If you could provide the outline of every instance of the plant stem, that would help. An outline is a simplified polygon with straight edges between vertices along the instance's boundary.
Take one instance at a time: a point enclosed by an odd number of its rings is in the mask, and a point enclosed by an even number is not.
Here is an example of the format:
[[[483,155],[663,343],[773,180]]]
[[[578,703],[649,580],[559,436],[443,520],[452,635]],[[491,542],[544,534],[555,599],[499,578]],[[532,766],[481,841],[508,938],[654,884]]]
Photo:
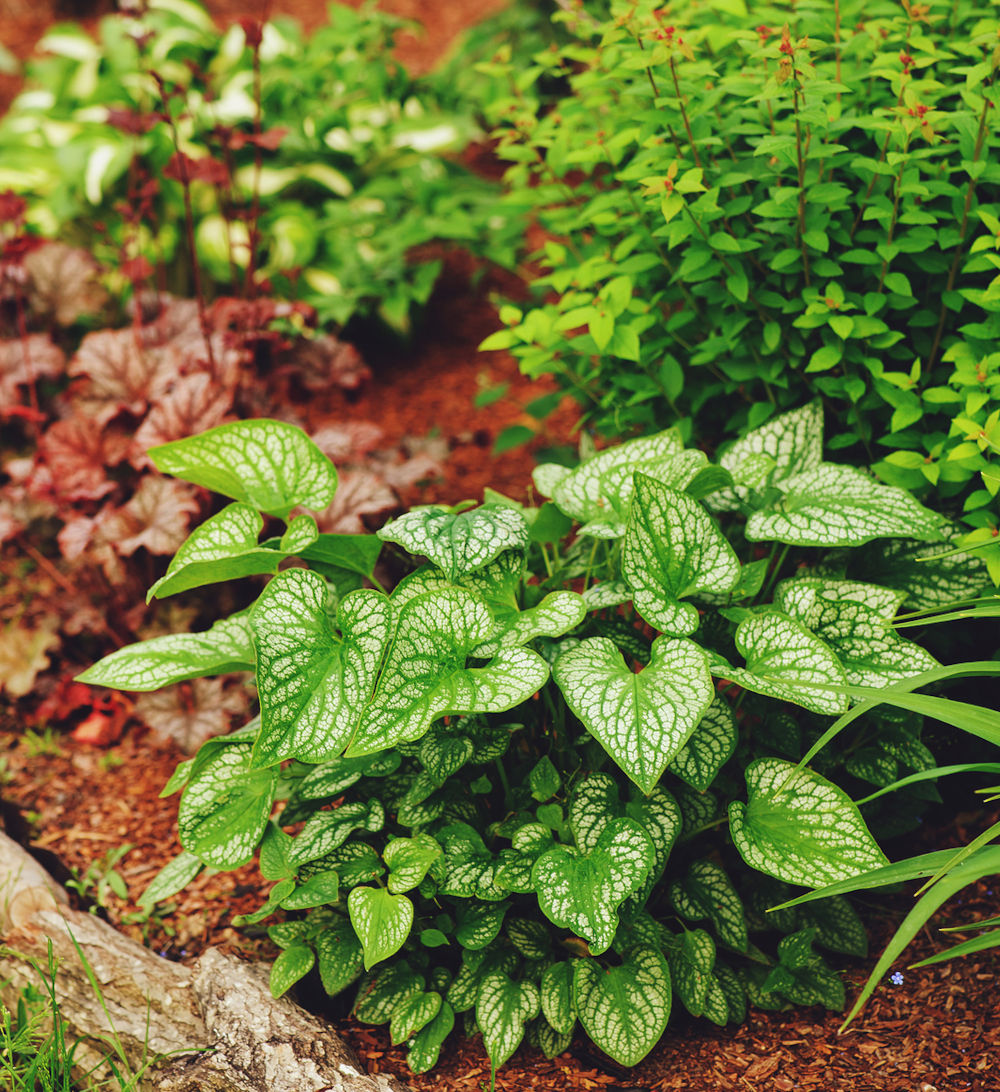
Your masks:
[[[800,89],[797,82],[793,94],[793,110],[795,118],[796,147],[797,153],[798,199],[798,227],[799,241],[803,264],[803,276],[806,287],[810,286],[810,271],[807,247],[804,240],[805,229],[805,164],[802,140],[799,106]]]
[[[669,65],[682,119],[696,167],[701,168],[702,164],[698,154],[684,99],[681,92],[673,55],[669,60]]]

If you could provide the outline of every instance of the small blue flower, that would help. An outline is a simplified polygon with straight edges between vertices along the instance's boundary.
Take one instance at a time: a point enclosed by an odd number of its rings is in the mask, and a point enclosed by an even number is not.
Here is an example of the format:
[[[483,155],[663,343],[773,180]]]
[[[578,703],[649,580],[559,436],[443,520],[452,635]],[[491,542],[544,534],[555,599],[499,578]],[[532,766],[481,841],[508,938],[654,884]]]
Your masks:
[[[904,980],[904,975],[898,971],[893,973],[890,977],[890,981],[893,985],[898,986],[903,984]]]

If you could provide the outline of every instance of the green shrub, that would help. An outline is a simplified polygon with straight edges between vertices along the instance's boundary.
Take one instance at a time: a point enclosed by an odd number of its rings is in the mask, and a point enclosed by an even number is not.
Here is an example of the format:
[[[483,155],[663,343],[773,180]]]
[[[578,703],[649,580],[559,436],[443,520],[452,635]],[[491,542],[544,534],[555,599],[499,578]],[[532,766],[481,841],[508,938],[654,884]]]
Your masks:
[[[489,106],[502,156],[512,162],[505,179],[516,203],[532,201],[548,239],[536,256],[542,268],[532,305],[501,308],[503,325],[482,347],[511,349],[527,374],[553,373],[579,398],[591,423],[608,435],[648,432],[679,421],[687,433],[717,444],[817,395],[838,427],[829,442],[850,460],[955,512],[971,529],[963,543],[983,547],[994,579],[1000,583],[1000,551],[996,539],[1000,401],[1000,139],[994,85],[1000,53],[997,13],[969,0],[920,4],[823,0],[789,6],[734,2],[657,7],[651,0],[615,0],[607,18],[578,3],[556,16],[574,37],[573,44],[536,53],[534,64],[488,65],[495,80],[506,71],[509,93]]]
[[[354,1012],[363,1022],[387,1023],[417,1072],[431,1068],[457,1017],[481,1033],[494,1068],[508,1059],[525,1034],[550,1056],[566,1049],[578,1019],[594,1042],[624,1065],[635,1064],[657,1042],[675,997],[689,1012],[720,1024],[743,1019],[745,1005],[844,1004],[844,988],[834,969],[843,954],[863,954],[866,933],[844,899],[763,917],[795,884],[824,885],[887,863],[865,821],[883,835],[913,826],[928,785],[898,791],[891,810],[855,807],[850,798],[935,764],[920,736],[922,719],[885,688],[936,665],[935,658],[892,628],[900,604],[934,605],[977,592],[985,580],[981,564],[948,548],[939,518],[900,489],[879,484],[862,470],[822,461],[822,413],[815,403],[749,433],[717,468],[671,430],[604,450],[572,470],[551,463],[537,468],[535,487],[551,499],[532,509],[494,495],[482,507],[419,507],[388,523],[376,536],[318,535],[312,517],[292,510],[326,506],[336,489],[336,471],[300,431],[276,421],[241,422],[151,450],[157,468],[228,495],[233,502],[193,533],[150,594],[166,595],[237,576],[274,573],[252,608],[201,633],[164,636],[115,652],[80,677],[93,684],[143,691],[202,675],[255,670],[261,715],[242,730],[208,742],[179,768],[165,791],[182,791],[178,824],[184,849],[143,894],[146,905],[175,893],[204,866],[231,870],[255,857],[274,886],[252,923],[281,909],[296,914],[269,929],[281,949],[271,987],[280,994],[315,967],[331,995],[358,983]],[[383,542],[410,570],[390,594],[369,587]],[[841,714],[855,726],[810,769],[795,764]],[[847,708],[874,692],[893,705],[858,718]],[[288,523],[283,532],[258,542],[263,514]],[[309,566],[278,569],[291,556]]]
[[[141,20],[118,14],[101,20],[97,43],[72,24],[50,30],[27,71],[29,87],[0,122],[0,185],[31,197],[29,221],[40,233],[88,246],[114,270],[139,256],[168,271],[172,289],[183,295],[196,291],[185,234],[184,176],[190,181],[192,228],[205,288],[227,294],[268,280],[273,293],[293,296],[317,306],[321,320],[344,324],[354,315],[376,314],[400,332],[409,329],[412,309],[428,300],[441,264],[426,253],[411,261],[412,248],[438,240],[450,240],[507,265],[513,261],[514,228],[495,217],[496,189],[452,160],[478,131],[468,111],[444,108],[428,83],[409,75],[390,55],[399,21],[374,10],[330,6],[328,25],[307,36],[291,21],[276,21],[260,28],[251,18],[220,33],[202,7],[189,1],[153,0]]]

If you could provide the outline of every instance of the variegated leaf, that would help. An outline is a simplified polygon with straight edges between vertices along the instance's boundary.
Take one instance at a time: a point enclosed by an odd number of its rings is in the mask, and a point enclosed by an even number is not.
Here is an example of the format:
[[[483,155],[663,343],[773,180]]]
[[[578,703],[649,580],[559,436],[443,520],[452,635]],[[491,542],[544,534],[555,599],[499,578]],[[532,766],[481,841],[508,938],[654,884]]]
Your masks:
[[[379,592],[361,589],[346,595],[338,607],[339,636],[329,613],[327,584],[321,577],[307,570],[291,569],[274,578],[262,592],[250,615],[257,651],[257,683],[261,709],[262,729],[255,748],[254,760],[257,765],[271,765],[293,756],[304,761],[320,762],[338,755],[355,731],[361,713],[372,692],[392,628],[393,609],[389,600]]]
[[[668,958],[674,990],[693,1017],[702,1016],[705,1000],[712,982],[712,975],[715,959],[715,944],[707,932],[699,929],[685,932],[675,939],[673,944],[668,948]]]
[[[425,556],[436,564],[450,581],[484,567],[505,551],[526,548],[529,540],[527,524],[522,514],[515,509],[496,505],[485,505],[478,508],[458,513],[437,507],[417,508],[387,523],[377,534],[382,540],[398,543],[415,556]]]
[[[414,994],[424,990],[425,979],[416,973],[405,961],[400,960],[365,975],[360,984],[354,1007],[354,1013],[359,1021],[376,1025],[389,1022],[394,1011],[401,1003]]]
[[[725,699],[717,695],[687,742],[674,757],[668,767],[671,772],[699,791],[704,791],[710,787],[719,771],[735,751],[738,739],[735,720]]]
[[[443,1001],[436,1016],[415,1035],[409,1049],[407,1057],[408,1064],[412,1072],[418,1075],[432,1069],[437,1062],[443,1043],[454,1027],[455,1020],[454,1009],[447,1001]]]
[[[533,1046],[537,1047],[546,1058],[552,1059],[565,1052],[572,1045],[573,1035],[572,1030],[564,1033],[558,1031],[552,1027],[548,1020],[540,1016],[529,1028],[529,1040]]]
[[[548,1022],[555,1031],[565,1034],[571,1032],[576,1021],[576,1012],[573,1002],[573,963],[563,961],[550,965],[543,974],[540,985],[541,1009]]]
[[[702,1015],[719,1026],[725,1026],[729,1018],[729,1007],[726,994],[714,974],[709,978],[709,986],[702,1007]]]
[[[525,1023],[539,1013],[540,1001],[538,988],[529,981],[514,982],[504,972],[498,971],[486,976],[479,985],[476,1004],[476,1019],[483,1035],[483,1040],[494,1072],[511,1057],[523,1038]]]
[[[441,845],[434,838],[427,834],[418,833],[412,837],[395,839],[386,846],[383,855],[390,872],[387,884],[389,890],[394,894],[403,893],[419,885],[431,867],[442,855]]]
[[[536,606],[524,611],[511,610],[502,614],[495,612],[495,616],[501,632],[472,649],[471,655],[484,658],[493,655],[502,648],[512,648],[522,646],[541,636],[553,638],[563,635],[574,628],[583,620],[587,610],[582,596],[570,591],[557,591],[549,594]]]
[[[613,778],[602,772],[596,772],[589,775],[575,785],[569,808],[568,820],[577,848],[586,855],[594,848],[608,823],[620,813],[619,793]]]
[[[790,762],[769,758],[756,760],[746,770],[750,803],[731,802],[729,806],[730,829],[734,843],[745,861],[755,869],[791,883],[817,888],[888,864],[852,801],[840,788],[808,768],[798,769]]]
[[[317,811],[307,821],[303,828],[294,838],[288,854],[289,864],[296,866],[324,857],[344,844],[352,832],[358,829],[376,832],[383,827],[385,820],[385,810],[377,799],[345,803],[335,809]]]
[[[215,623],[210,629],[201,632],[169,634],[126,646],[108,655],[77,677],[77,681],[129,691],[150,691],[188,679],[253,669],[255,657],[247,612],[242,612]]]
[[[616,645],[609,638],[590,638],[564,653],[556,662],[552,674],[570,708],[625,773],[646,793],[652,791],[667,765],[687,741],[711,703],[714,693],[705,655],[695,643],[662,636],[654,642],[650,664],[636,675],[629,669]]]
[[[599,954],[611,946],[618,925],[617,908],[642,885],[654,864],[655,855],[651,841],[641,826],[632,819],[618,818],[608,824],[589,853],[583,856],[575,849],[558,845],[548,850],[536,861],[532,875],[540,906],[548,918],[560,928],[566,928],[587,939],[594,954]]]
[[[257,419],[225,424],[196,435],[152,448],[148,453],[157,469],[250,505],[267,513],[283,518],[298,504],[318,512],[333,500],[337,484],[337,475],[332,463],[301,429],[281,421]]]
[[[829,647],[798,621],[778,612],[768,612],[749,616],[737,626],[735,644],[746,660],[746,668],[735,668],[727,664],[713,664],[712,672],[757,693],[795,703],[815,712],[834,715],[845,712],[848,706],[847,695],[828,688],[832,686],[846,687],[847,679],[843,667]]]
[[[404,895],[394,895],[383,888],[354,887],[348,898],[348,908],[352,925],[363,948],[365,970],[395,954],[405,942],[410,932],[414,917],[413,903]]]
[[[442,1006],[442,997],[436,990],[411,994],[396,1007],[390,1021],[390,1037],[392,1044],[396,1045],[409,1039],[432,1021],[438,1014]]]
[[[655,947],[640,945],[631,950],[619,966],[605,968],[596,960],[587,958],[576,961],[574,967],[573,998],[581,1023],[594,1043],[621,1065],[634,1066],[653,1048],[664,1031],[670,1014],[672,994],[670,973],[662,954]]]
[[[692,863],[684,879],[671,885],[670,892],[671,902],[679,914],[690,920],[708,919],[714,927],[719,939],[737,951],[746,951],[748,943],[747,927],[742,902],[724,870],[712,860],[702,859]]]
[[[502,926],[504,917],[510,906],[509,902],[497,903],[482,903],[469,899],[459,912],[456,920],[455,938],[463,948],[477,950],[487,947],[498,935]]]
[[[283,950],[272,965],[270,975],[270,992],[274,998],[281,997],[289,988],[306,975],[315,963],[315,952],[304,943],[298,942]]]
[[[587,612],[618,606],[631,601],[632,594],[628,584],[623,580],[611,580],[595,584],[585,589],[582,595]]]
[[[691,605],[680,601],[700,592],[721,594],[732,591],[740,579],[740,563],[735,553],[701,505],[686,494],[642,474],[635,474],[635,487],[622,554],[622,573],[632,589],[635,608],[648,623],[666,633],[682,637],[693,633],[699,625],[698,611]]]
[[[321,982],[328,995],[334,996],[356,980],[361,973],[363,965],[363,951],[352,926],[347,918],[336,916],[317,936],[315,945]]]

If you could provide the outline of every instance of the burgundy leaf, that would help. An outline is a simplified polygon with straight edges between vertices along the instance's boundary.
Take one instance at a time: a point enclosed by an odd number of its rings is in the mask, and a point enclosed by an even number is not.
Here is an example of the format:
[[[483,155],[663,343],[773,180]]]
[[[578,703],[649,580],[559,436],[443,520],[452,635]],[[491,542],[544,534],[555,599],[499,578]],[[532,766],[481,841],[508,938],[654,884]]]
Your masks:
[[[152,693],[142,694],[135,702],[135,713],[151,730],[154,736],[161,740],[173,739],[187,754],[193,752],[208,738],[228,732],[232,725],[233,716],[247,713],[247,697],[241,686],[229,686],[221,679],[196,679],[191,682],[173,685]]]
[[[75,376],[84,375],[89,378],[97,424],[104,424],[122,410],[140,416],[149,404],[165,393],[172,378],[168,363],[160,354],[145,349],[132,328],[117,330],[105,330],[86,335],[69,366],[69,373]]]
[[[395,493],[379,475],[366,469],[340,471],[338,487],[334,501],[322,512],[317,514],[316,521],[321,531],[332,533],[364,533],[367,529],[363,522],[362,516],[381,516],[399,507],[399,500]]]
[[[0,403],[15,405],[19,399],[19,388],[33,383],[42,378],[54,378],[63,374],[65,367],[65,355],[47,336],[40,334],[31,334],[23,338],[0,341]]]
[[[323,453],[337,465],[359,462],[376,450],[385,436],[381,427],[372,422],[362,421],[351,421],[336,425],[327,425],[314,432],[312,438]]]
[[[217,385],[207,372],[201,371],[183,377],[176,382],[168,393],[159,399],[136,433],[132,457],[133,464],[139,466],[146,463],[145,453],[153,446],[194,435],[223,423],[232,406],[233,394],[231,387]]]
[[[70,326],[82,316],[100,312],[108,296],[98,280],[99,267],[86,250],[70,247],[58,242],[50,242],[31,253],[24,259],[24,266],[29,276],[29,301],[35,313],[53,318],[59,325]]]
[[[117,430],[98,428],[94,421],[77,416],[53,423],[45,432],[39,444],[39,455],[52,474],[52,483],[56,494],[67,500],[93,500],[104,496],[114,488],[114,483],[107,479],[107,469],[121,462],[128,452],[129,438]]]

